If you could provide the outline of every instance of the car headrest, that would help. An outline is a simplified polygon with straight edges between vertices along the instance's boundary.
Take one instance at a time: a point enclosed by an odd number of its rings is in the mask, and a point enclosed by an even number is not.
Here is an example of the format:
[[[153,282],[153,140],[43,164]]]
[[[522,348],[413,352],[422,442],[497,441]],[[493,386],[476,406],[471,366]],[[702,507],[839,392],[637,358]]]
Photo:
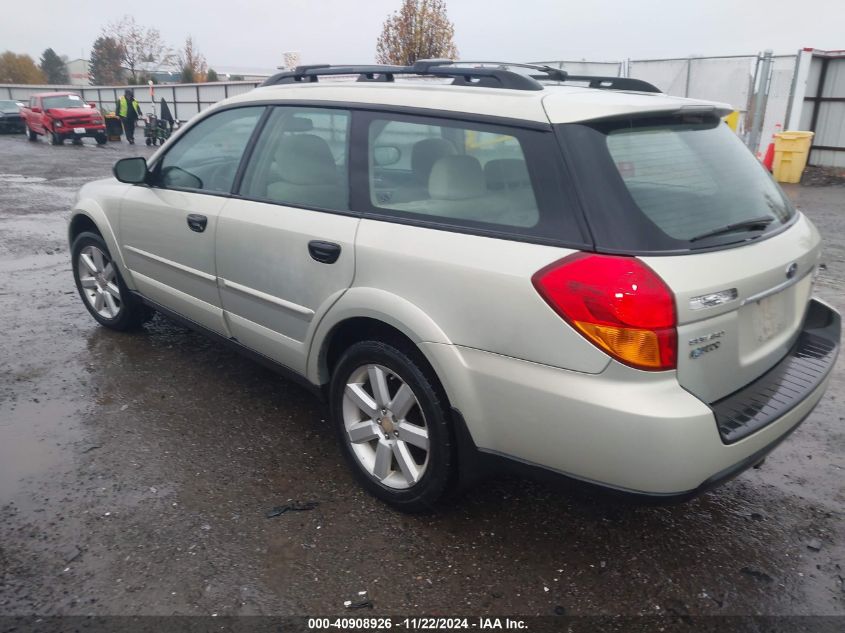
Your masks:
[[[328,143],[318,136],[311,134],[298,134],[284,136],[277,148],[275,158],[282,179],[293,184],[310,185],[322,184],[333,185],[337,183],[337,169]]]
[[[304,117],[293,116],[286,119],[284,123],[284,130],[288,132],[310,132],[313,128],[313,122],[311,119]]]
[[[486,185],[483,171],[480,162],[474,157],[466,155],[444,156],[436,161],[432,169],[429,181],[429,194],[432,199],[447,200],[463,200],[483,196],[486,192]]]
[[[516,188],[526,186],[530,186],[530,179],[526,164],[524,160],[516,159],[495,159],[487,162],[484,167],[486,182],[488,189],[495,190]]]
[[[415,178],[420,184],[427,184],[433,167],[437,160],[443,157],[456,154],[456,150],[453,144],[448,140],[441,138],[431,138],[419,141],[413,145],[411,157],[411,168]]]

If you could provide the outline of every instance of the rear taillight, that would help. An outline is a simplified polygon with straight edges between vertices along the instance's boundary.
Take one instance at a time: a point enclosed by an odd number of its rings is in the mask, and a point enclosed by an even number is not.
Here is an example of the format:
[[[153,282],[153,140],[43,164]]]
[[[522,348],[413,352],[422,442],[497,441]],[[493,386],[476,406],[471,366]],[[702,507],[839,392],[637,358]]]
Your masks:
[[[642,262],[634,258],[579,253],[560,260],[538,271],[532,278],[535,288],[554,310],[588,340],[620,361],[635,368],[656,371],[676,368],[677,348],[676,317],[673,294],[659,276]]]

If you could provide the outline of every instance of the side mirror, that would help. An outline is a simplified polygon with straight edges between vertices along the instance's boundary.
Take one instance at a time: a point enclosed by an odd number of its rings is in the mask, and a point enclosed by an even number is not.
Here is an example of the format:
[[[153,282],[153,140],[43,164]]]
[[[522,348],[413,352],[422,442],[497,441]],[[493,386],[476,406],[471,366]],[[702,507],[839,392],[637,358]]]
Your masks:
[[[131,184],[140,184],[145,182],[148,173],[146,161],[145,157],[128,157],[120,160],[116,162],[113,168],[113,173],[116,179],[121,182]]]
[[[41,107],[37,106],[33,106],[30,110],[34,113],[41,113],[42,111]]]
[[[373,161],[375,165],[381,167],[393,165],[399,162],[401,158],[401,152],[399,148],[395,146],[378,146],[373,148]]]
[[[96,102],[92,101],[87,102],[87,104],[90,108],[97,109],[97,105]]]

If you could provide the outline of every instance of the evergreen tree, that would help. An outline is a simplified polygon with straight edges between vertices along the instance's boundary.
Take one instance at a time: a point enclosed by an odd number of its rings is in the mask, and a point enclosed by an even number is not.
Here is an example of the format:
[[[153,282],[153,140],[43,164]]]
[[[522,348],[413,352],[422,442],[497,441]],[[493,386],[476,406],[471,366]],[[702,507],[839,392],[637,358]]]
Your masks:
[[[93,43],[89,65],[89,70],[93,85],[116,85],[124,83],[121,63],[123,56],[122,48],[118,42],[109,36],[101,36]]]
[[[51,48],[47,48],[43,53],[41,57],[39,66],[45,77],[47,82],[51,84],[69,84],[69,76],[65,63],[59,55]]]

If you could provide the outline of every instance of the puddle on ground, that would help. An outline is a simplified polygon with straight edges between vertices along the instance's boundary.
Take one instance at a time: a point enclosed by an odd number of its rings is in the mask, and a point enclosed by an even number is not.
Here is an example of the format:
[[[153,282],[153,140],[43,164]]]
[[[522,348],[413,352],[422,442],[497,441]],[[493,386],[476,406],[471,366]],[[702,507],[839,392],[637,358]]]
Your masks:
[[[14,174],[0,174],[0,182],[15,183],[30,183],[45,182],[47,179],[43,177],[29,176]]]
[[[68,450],[68,446],[83,439],[73,404],[62,400],[41,401],[12,399],[0,403],[0,506],[14,498],[18,505],[25,505],[25,500],[17,498],[26,487],[28,480],[34,477],[49,480],[50,470],[72,462],[73,451]]]

